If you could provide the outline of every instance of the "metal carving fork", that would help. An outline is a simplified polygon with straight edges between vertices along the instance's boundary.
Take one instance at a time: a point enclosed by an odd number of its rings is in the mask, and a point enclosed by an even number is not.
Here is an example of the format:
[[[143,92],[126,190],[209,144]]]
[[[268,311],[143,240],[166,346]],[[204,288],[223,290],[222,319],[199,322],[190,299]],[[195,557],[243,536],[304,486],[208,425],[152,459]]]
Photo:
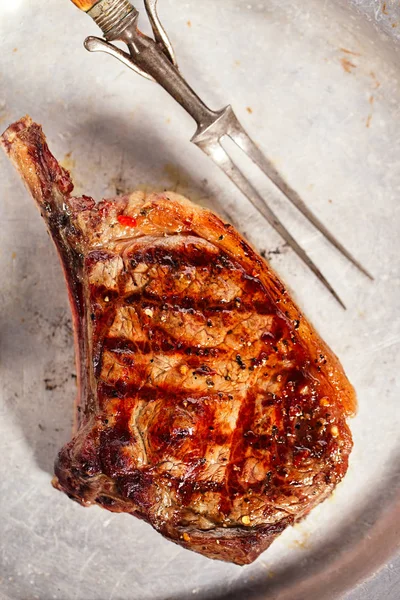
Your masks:
[[[71,0],[74,4],[91,16],[102,31],[105,39],[89,36],[85,41],[85,48],[91,52],[104,52],[116,58],[137,73],[160,84],[193,118],[197,124],[197,129],[191,141],[207,154],[228,176],[250,201],[259,212],[281,236],[326,287],[340,304],[345,308],[344,304],[335,291],[316,265],[279,220],[265,200],[252,185],[232,160],[221,144],[221,140],[227,136],[237,144],[312,224],[330,241],[332,245],[369,278],[374,279],[363,266],[356,260],[307,207],[296,191],[288,185],[269,159],[264,155],[242,127],[230,105],[216,112],[208,108],[183,78],[179,70],[171,43],[158,17],[156,8],[157,0],[144,0],[145,8],[153,31],[154,39],[140,32],[137,25],[139,13],[128,0]],[[126,44],[128,52],[122,50],[110,42],[121,41]]]

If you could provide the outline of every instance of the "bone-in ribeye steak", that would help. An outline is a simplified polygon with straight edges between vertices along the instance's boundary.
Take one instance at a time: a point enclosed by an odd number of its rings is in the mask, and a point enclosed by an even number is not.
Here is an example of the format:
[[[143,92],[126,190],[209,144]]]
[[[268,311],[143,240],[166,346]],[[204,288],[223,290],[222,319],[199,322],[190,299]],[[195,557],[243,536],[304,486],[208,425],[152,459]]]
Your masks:
[[[54,485],[84,506],[97,504],[113,512],[128,512],[148,522],[166,538],[208,557],[244,564],[252,562],[289,525],[300,519],[330,494],[346,472],[353,440],[345,419],[355,410],[355,396],[339,362],[296,307],[280,280],[231,225],[175,193],[147,194],[142,192],[97,203],[90,197],[73,197],[70,176],[51,155],[40,127],[27,116],[8,128],[1,140],[5,150],[16,165],[38,205],[58,249],[67,282],[74,321],[79,387],[74,438],[61,450],[55,464]]]

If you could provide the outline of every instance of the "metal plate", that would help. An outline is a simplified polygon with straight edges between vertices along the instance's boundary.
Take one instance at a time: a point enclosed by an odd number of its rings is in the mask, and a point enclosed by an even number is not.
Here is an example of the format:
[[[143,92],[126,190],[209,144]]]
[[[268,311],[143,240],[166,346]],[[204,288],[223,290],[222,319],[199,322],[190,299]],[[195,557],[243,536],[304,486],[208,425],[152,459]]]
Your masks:
[[[167,542],[145,524],[126,515],[113,515],[97,508],[84,509],[50,487],[53,460],[60,446],[69,439],[75,386],[71,323],[66,293],[58,261],[41,219],[6,158],[1,155],[0,248],[1,414],[0,427],[0,599],[125,600],[264,598],[287,600],[346,598],[398,598],[400,560],[388,560],[400,537],[399,399],[400,279],[399,260],[400,110],[397,3],[357,0],[354,6],[318,0],[247,0],[161,2],[160,10],[177,50],[181,68],[199,92],[215,109],[231,101],[245,126],[324,222],[377,277],[373,284],[348,265],[259,176],[256,181],[299,240],[323,268],[349,307],[344,313],[308,271],[265,224],[223,175],[188,140],[193,131],[191,120],[154,84],[144,81],[110,58],[86,53],[81,44],[86,35],[97,33],[93,23],[66,1],[44,3],[39,0],[9,0],[1,3],[0,119],[2,128],[27,112],[44,126],[52,149],[72,173],[78,190],[100,198],[137,187],[174,189],[212,207],[234,223],[259,250],[265,250],[319,331],[340,357],[359,394],[359,413],[352,423],[355,445],[348,474],[333,496],[297,526],[286,531],[253,565],[242,568],[205,559]],[[386,560],[386,567],[377,578],[350,592],[357,582],[364,581]]]

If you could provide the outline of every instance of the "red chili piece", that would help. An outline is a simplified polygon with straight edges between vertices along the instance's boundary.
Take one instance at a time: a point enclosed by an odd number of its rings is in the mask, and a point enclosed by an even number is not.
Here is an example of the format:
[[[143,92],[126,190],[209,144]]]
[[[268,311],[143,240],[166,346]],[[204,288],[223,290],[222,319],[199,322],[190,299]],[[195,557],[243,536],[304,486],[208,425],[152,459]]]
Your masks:
[[[119,223],[123,226],[128,227],[136,227],[137,225],[137,221],[135,218],[125,215],[118,215],[117,219]]]

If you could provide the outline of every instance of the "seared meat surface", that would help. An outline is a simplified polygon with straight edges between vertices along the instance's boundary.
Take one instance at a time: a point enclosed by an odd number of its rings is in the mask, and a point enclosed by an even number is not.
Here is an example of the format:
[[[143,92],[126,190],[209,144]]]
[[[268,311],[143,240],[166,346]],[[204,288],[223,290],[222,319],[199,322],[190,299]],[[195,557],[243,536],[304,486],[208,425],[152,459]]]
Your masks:
[[[74,320],[79,383],[74,438],[61,450],[55,464],[54,485],[82,505],[98,504],[114,512],[127,512],[145,520],[168,539],[206,556],[242,564],[252,562],[287,526],[300,519],[330,494],[346,472],[353,440],[345,420],[355,409],[355,394],[338,361],[297,308],[277,276],[234,229],[212,213],[175,194],[145,194],[141,192],[97,203],[90,197],[73,198],[70,178],[50,153],[40,127],[26,117],[9,128],[2,137],[2,145],[20,171],[44,217],[59,252],[68,285]]]

